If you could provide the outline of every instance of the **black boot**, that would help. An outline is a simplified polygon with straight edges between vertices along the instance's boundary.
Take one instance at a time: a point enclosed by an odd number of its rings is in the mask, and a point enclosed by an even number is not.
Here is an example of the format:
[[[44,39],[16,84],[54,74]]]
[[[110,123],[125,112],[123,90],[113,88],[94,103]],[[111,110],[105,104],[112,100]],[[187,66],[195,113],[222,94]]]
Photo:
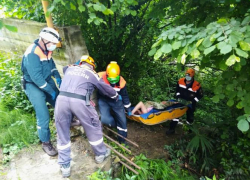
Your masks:
[[[175,127],[177,126],[178,122],[179,121],[174,121],[172,120],[170,124],[170,127],[168,131],[166,131],[166,135],[176,134],[175,133]]]
[[[175,134],[175,130],[170,129],[166,131],[166,135],[168,135]]]

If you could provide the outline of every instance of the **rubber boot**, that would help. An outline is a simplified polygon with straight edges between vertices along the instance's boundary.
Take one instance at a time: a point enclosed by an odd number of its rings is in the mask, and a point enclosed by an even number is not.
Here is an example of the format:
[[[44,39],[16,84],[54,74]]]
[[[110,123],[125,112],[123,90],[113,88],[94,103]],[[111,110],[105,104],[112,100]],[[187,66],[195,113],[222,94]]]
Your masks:
[[[53,146],[50,141],[48,142],[43,142],[42,145],[42,149],[50,156],[55,156],[59,153],[57,151]]]

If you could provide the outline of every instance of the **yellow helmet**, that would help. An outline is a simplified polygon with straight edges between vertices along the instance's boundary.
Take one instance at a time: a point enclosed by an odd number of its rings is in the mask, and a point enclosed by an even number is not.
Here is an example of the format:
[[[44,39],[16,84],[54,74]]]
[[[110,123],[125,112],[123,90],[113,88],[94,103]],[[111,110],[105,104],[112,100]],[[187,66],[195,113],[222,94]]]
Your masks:
[[[91,65],[95,68],[96,66],[95,62],[93,58],[87,55],[83,55],[81,58],[80,64],[82,64],[82,62],[85,62]]]
[[[108,81],[112,84],[117,83],[120,79],[120,68],[116,61],[111,61],[109,65],[108,65],[106,69],[107,77]]]

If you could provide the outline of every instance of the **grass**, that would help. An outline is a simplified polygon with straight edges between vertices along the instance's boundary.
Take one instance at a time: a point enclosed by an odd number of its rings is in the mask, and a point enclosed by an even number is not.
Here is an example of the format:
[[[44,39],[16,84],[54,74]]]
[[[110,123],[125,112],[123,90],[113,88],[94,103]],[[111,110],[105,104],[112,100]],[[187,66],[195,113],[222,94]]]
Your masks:
[[[0,145],[3,149],[4,157],[4,162],[8,162],[14,154],[15,154],[22,148],[29,145],[34,143],[38,143],[39,140],[37,136],[36,121],[34,115],[25,113],[21,110],[17,109],[11,111],[7,111],[2,102],[0,105]]]

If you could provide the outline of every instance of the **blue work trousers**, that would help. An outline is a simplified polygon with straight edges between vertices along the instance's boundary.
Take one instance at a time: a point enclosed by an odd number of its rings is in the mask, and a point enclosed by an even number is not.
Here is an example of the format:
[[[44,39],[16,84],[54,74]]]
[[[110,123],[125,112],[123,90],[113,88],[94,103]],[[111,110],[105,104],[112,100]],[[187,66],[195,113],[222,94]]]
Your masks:
[[[49,94],[43,91],[33,83],[26,83],[26,88],[25,92],[28,97],[29,100],[33,106],[36,114],[37,124],[38,135],[41,142],[46,142],[50,141],[50,134],[49,123],[50,119],[49,112],[48,108],[46,104],[47,102],[51,104],[54,108],[56,99],[54,101],[52,98]],[[49,83],[55,91],[56,93],[57,96],[58,94],[58,90],[52,78]]]
[[[101,122],[111,127],[116,127],[119,134],[124,137],[127,138],[127,120],[126,118],[124,106],[122,100],[115,101],[115,100],[104,98],[100,97],[98,101],[99,108],[101,116]],[[118,137],[119,142],[122,143],[126,141],[123,138],[119,137]]]

